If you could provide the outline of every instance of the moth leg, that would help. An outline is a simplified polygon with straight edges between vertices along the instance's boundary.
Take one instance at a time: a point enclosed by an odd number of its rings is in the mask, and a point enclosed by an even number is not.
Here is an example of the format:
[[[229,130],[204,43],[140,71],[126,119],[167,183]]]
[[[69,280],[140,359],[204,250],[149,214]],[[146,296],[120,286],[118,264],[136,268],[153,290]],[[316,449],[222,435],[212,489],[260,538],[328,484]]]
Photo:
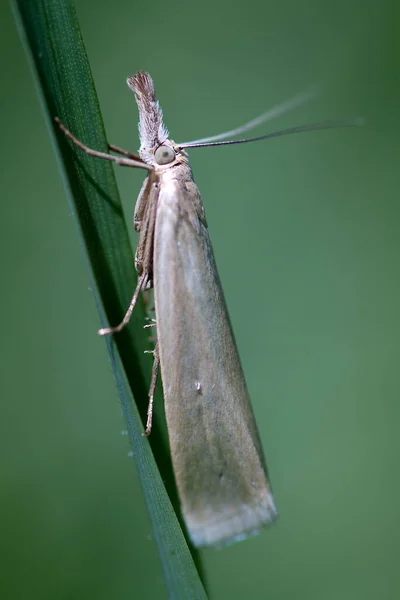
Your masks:
[[[152,427],[153,403],[158,374],[159,364],[159,354],[158,343],[155,347],[153,354],[154,354],[154,359],[152,371],[152,375],[150,387],[149,392],[149,403],[148,407],[147,416],[146,428],[144,434],[146,436],[150,435]]]
[[[144,325],[143,328],[148,328],[155,327],[157,325],[156,320],[148,317],[146,317],[146,321],[147,320],[151,321],[151,323]]]
[[[140,292],[145,288],[148,278],[148,274],[145,272],[140,275],[140,276],[133,296],[127,311],[123,319],[117,326],[108,328],[101,328],[98,332],[101,336],[119,332],[129,323],[131,316],[138,298]]]
[[[138,161],[143,162],[138,154],[136,154],[121,148],[113,144],[108,144],[109,149],[112,151]]]
[[[144,168],[148,170],[152,170],[152,166],[148,165],[142,161],[134,160],[131,158],[123,158],[114,156],[110,154],[98,151],[91,148],[84,144],[69,131],[63,124],[58,117],[55,117],[55,121],[58,125],[60,129],[65,135],[69,139],[77,146],[83,150],[88,155],[107,160],[114,162],[119,165],[123,166],[127,166],[139,168]]]

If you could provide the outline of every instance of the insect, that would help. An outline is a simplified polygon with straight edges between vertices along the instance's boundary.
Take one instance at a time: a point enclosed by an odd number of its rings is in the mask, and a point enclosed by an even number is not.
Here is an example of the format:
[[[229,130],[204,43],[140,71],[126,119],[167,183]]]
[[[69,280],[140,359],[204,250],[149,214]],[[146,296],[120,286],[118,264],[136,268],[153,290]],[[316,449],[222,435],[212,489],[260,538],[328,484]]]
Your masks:
[[[129,88],[134,92],[139,112],[140,156],[110,145],[119,156],[98,152],[83,144],[56,119],[61,130],[78,146],[90,155],[109,160],[121,165],[146,169],[148,173],[137,200],[134,216],[134,227],[140,234],[135,259],[138,283],[126,315],[119,325],[99,330],[100,335],[117,333],[128,323],[139,295],[145,288],[154,287],[157,339],[150,390],[146,434],[151,432],[154,389],[160,364],[172,461],[184,519],[194,546],[220,545],[244,538],[274,520],[277,515],[260,442],[215,263],[200,193],[194,181],[185,148],[255,141],[288,133],[357,124],[353,122],[327,122],[298,127],[246,140],[222,141],[229,136],[237,135],[308,100],[309,94],[301,94],[243,126],[221,135],[182,144],[172,141],[164,124],[161,108],[156,100],[153,81],[146,72],[138,72],[127,80]]]

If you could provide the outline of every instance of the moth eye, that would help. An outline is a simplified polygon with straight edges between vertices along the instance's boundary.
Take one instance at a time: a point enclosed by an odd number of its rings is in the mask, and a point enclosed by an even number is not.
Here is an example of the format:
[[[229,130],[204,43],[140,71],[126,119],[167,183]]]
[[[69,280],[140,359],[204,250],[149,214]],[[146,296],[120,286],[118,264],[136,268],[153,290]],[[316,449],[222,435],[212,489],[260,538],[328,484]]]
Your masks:
[[[173,149],[169,146],[165,145],[160,145],[157,149],[154,156],[156,161],[159,165],[162,165],[170,163],[175,159],[175,153]]]

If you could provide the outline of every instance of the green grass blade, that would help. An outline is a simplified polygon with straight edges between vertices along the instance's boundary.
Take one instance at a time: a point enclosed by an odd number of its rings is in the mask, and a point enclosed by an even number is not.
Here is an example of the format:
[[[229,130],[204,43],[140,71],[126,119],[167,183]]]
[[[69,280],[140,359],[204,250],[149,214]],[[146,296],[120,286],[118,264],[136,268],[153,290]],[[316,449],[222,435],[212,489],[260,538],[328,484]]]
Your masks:
[[[109,162],[91,158],[70,144],[54,126],[54,116],[58,116],[75,135],[90,146],[101,151],[108,151],[102,118],[82,38],[74,9],[71,3],[65,0],[14,0],[14,10],[21,37],[29,55],[40,96],[82,243],[102,324],[119,322],[131,298],[136,282],[133,266],[133,257],[112,166]],[[107,338],[107,345],[120,397],[132,448],[161,561],[169,597],[175,599],[206,598],[205,592],[159,472],[147,438],[142,436],[143,426],[137,407],[133,401],[131,390],[137,401],[146,405],[150,364],[144,362],[143,351],[148,345],[143,327],[145,313],[140,302],[134,312],[131,325],[113,339]]]

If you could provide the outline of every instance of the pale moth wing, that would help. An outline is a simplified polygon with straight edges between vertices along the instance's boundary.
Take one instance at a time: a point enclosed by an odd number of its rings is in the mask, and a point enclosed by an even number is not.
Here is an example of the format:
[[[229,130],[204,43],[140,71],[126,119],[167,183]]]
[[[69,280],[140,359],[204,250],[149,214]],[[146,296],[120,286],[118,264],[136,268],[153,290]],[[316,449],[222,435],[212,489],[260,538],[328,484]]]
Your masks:
[[[183,172],[178,168],[176,175],[160,187],[157,209],[153,265],[157,329],[166,414],[173,465],[184,518],[192,541],[196,546],[218,545],[244,537],[272,520],[276,514],[263,459],[262,452],[246,386],[227,312],[222,290],[216,269],[209,237],[200,208],[200,195],[192,179],[189,167],[185,165]]]
[[[153,281],[158,348],[172,461],[184,519],[194,546],[219,545],[245,537],[274,519],[276,514],[260,443],[214,259],[199,191],[193,179],[186,152],[169,139],[155,95],[153,83],[149,75],[141,72],[129,79],[128,84],[135,93],[140,115],[139,129],[141,141],[140,157],[155,169],[148,178],[158,190],[157,198],[149,192],[149,185],[144,185],[145,195],[139,198],[134,218],[137,228],[148,219],[147,214],[155,211],[154,244],[150,277]]]

